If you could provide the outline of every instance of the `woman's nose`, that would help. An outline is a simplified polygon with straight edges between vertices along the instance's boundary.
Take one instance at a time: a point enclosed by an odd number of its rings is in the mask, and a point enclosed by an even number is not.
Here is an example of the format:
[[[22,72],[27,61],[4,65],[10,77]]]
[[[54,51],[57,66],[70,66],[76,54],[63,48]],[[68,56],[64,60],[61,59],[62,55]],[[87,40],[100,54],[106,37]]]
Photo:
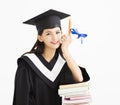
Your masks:
[[[52,39],[55,40],[59,39],[57,38],[59,37],[55,34],[54,33]]]

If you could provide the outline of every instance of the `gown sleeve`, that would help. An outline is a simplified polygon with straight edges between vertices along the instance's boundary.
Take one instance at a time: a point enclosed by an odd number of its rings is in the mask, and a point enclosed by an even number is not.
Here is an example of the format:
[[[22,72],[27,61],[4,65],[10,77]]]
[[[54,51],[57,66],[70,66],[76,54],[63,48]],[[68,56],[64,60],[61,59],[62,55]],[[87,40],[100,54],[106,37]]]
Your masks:
[[[72,73],[67,65],[67,63],[65,67],[64,66],[65,70],[61,79],[61,84],[71,84],[76,83],[76,82],[73,77]],[[80,69],[82,73],[83,77],[83,82],[91,80],[90,79],[90,77],[88,73],[85,68],[79,66]]]
[[[80,67],[80,68],[82,72],[83,78],[83,82],[91,80],[90,79],[90,77],[86,69],[82,67]]]
[[[18,67],[16,72],[15,79],[14,92],[13,105],[29,105],[29,95],[30,89],[29,76],[28,71],[25,66],[25,60],[23,63],[23,61],[19,61],[21,62],[18,62]]]

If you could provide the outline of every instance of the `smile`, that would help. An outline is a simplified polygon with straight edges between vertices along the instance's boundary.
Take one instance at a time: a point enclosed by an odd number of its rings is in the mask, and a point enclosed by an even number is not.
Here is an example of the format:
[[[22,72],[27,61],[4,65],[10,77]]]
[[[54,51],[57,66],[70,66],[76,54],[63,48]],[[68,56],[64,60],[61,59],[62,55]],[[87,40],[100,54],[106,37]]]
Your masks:
[[[58,41],[56,42],[50,42],[53,44],[58,44],[60,42]]]

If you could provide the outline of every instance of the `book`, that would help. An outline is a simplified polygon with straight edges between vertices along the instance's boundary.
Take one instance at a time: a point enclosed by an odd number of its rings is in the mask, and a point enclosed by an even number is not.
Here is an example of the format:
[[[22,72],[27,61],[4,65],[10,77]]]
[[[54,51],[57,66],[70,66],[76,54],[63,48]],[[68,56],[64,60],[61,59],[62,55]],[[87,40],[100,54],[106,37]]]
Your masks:
[[[75,97],[89,97],[90,96],[91,98],[91,95],[89,91],[85,91],[87,92],[82,93],[84,92],[80,93],[70,94],[64,94],[63,96],[66,98],[70,98],[71,99]],[[61,94],[61,96],[62,96],[62,95]]]
[[[69,104],[69,105],[78,104],[82,105],[83,104],[89,104],[92,100],[90,92],[86,94],[77,95],[71,96],[66,96],[66,95],[62,97],[62,103],[66,105]]]
[[[64,104],[86,104],[91,102],[91,99],[90,98],[86,98],[86,99],[72,100],[67,100],[65,99],[61,102]]]
[[[59,93],[59,94],[62,98],[63,96],[68,97],[77,96],[81,95],[85,95],[89,93],[89,91],[79,91],[81,92],[75,91],[77,92],[73,91],[75,92],[72,91],[71,92],[65,93]]]
[[[86,82],[79,83],[69,84],[64,84],[59,86],[59,89],[63,89],[68,88],[78,87],[89,86],[90,88],[90,81],[86,81]]]
[[[74,92],[79,92],[77,93],[84,91],[88,91],[90,89],[87,87],[75,87],[73,88],[74,87],[70,88],[60,89],[58,89],[58,94],[63,94],[71,92],[73,93]]]
[[[61,104],[64,105],[91,105],[89,103],[85,103],[81,104],[83,103],[79,104],[72,104],[68,103],[70,104]]]
[[[70,97],[66,97],[63,99],[68,100],[77,100],[86,99],[90,99],[92,97],[89,95],[85,95],[87,96],[78,96]]]

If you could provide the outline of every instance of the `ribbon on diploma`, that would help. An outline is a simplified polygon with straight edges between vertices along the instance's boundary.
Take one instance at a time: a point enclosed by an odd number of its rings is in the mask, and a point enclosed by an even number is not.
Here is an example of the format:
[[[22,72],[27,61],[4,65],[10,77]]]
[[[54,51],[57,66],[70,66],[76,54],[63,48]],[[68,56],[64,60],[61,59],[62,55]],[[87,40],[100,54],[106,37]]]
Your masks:
[[[74,35],[78,35],[77,39],[81,38],[81,45],[83,42],[83,38],[86,38],[88,35],[87,34],[79,33],[77,29],[71,28],[71,33]]]

